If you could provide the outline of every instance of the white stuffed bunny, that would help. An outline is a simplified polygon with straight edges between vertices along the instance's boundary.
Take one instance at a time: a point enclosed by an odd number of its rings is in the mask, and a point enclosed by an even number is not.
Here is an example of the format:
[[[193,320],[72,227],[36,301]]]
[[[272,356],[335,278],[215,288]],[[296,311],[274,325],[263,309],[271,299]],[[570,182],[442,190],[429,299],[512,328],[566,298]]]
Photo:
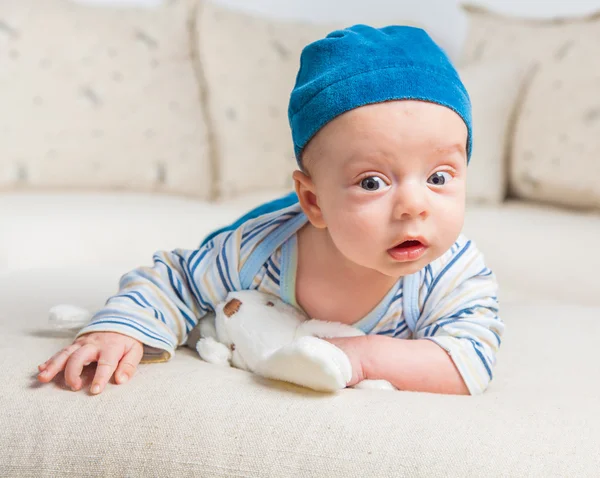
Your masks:
[[[351,361],[342,350],[321,338],[348,337],[364,335],[359,329],[345,324],[309,319],[298,310],[275,297],[255,291],[239,291],[229,293],[225,302],[219,305],[215,313],[202,318],[198,327],[200,337],[196,344],[196,349],[202,359],[210,363],[234,367],[250,371],[267,378],[282,380],[320,391],[333,391],[345,388],[352,375]],[[359,383],[356,388],[396,389],[389,382],[381,380],[366,380]]]
[[[351,363],[346,354],[339,348],[321,338],[349,337],[364,335],[361,330],[345,324],[309,319],[301,312],[276,297],[253,290],[230,292],[225,301],[217,306],[215,313],[203,317],[196,328],[190,333],[187,344],[198,351],[201,358],[209,363],[239,368],[267,378],[285,381],[319,391],[335,391],[345,388],[352,375]],[[79,329],[89,322],[91,315],[88,311],[71,305],[60,305],[51,309],[49,318],[52,325],[58,328]],[[383,380],[363,380],[354,388],[365,388],[395,390],[394,386]]]

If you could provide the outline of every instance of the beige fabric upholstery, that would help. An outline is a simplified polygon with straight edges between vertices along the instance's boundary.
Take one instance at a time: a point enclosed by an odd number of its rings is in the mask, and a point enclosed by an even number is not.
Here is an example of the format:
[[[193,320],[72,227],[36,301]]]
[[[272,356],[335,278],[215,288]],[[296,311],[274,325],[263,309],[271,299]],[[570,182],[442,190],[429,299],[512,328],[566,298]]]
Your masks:
[[[567,54],[559,61],[550,63],[539,69],[533,78],[523,104],[514,140],[512,182],[515,193],[522,197],[581,208],[600,208],[600,188],[595,179],[600,177],[600,61],[596,61],[600,42],[600,18],[594,32],[589,32],[574,39]]]
[[[4,195],[0,196],[0,360],[0,371],[5,383],[0,389],[0,477],[53,477],[69,471],[76,476],[254,476],[261,477],[317,476],[321,477],[372,476],[594,476],[600,464],[600,430],[596,351],[600,313],[596,277],[599,256],[592,254],[600,234],[600,217],[510,204],[498,208],[470,207],[464,232],[476,241],[501,283],[501,313],[507,328],[491,388],[481,397],[459,397],[397,392],[346,390],[336,395],[320,395],[282,384],[263,381],[241,371],[201,363],[194,351],[181,348],[169,363],[142,365],[133,380],[123,387],[110,384],[104,394],[94,397],[65,390],[62,376],[47,386],[35,382],[35,367],[73,339],[71,335],[46,329],[48,308],[66,302],[94,310],[116,291],[118,278],[131,266],[149,263],[153,250],[178,246],[194,247],[209,230],[231,220],[266,197],[241,197],[220,205],[183,200],[131,195]],[[129,230],[136,230],[137,241],[123,239]],[[563,252],[574,236],[578,245]],[[85,372],[88,386],[94,369]]]
[[[510,18],[470,7],[470,31],[463,62],[508,59],[531,64],[535,69],[522,102],[516,124],[511,155],[510,186],[513,193],[518,197],[583,208],[600,208],[600,190],[592,179],[600,174],[600,109],[600,63],[595,60],[600,39],[600,14],[570,20],[538,21]]]
[[[282,195],[287,191],[272,191],[268,193],[243,196],[218,204],[164,197],[117,194],[0,195],[0,269],[57,268],[94,268],[111,265],[122,274],[135,267],[152,263],[154,251],[178,248],[196,248],[204,237],[214,229],[232,222],[253,207],[265,201]],[[600,305],[600,298],[595,286],[600,265],[600,255],[594,253],[600,233],[600,216],[531,206],[516,202],[510,202],[499,207],[481,206],[468,206],[464,231],[485,255],[486,261],[500,279],[500,300],[555,300],[579,304]],[[129,231],[135,231],[135,240],[130,240]]]
[[[212,2],[206,2],[200,12],[199,29],[199,46],[209,94],[209,105],[219,157],[219,193],[221,197],[231,197],[251,191],[291,187],[291,172],[297,167],[287,117],[287,106],[298,68],[301,50],[307,44],[344,25],[314,25],[259,18],[229,10]],[[504,198],[506,189],[505,150],[506,136],[523,77],[523,70],[519,64],[504,62],[488,62],[483,64],[469,65],[460,71],[472,96],[474,105],[474,131],[475,157],[469,184],[469,198],[472,202],[497,203]]]
[[[219,196],[226,198],[254,191],[288,187],[292,186],[291,173],[297,168],[287,116],[289,96],[293,88],[303,47],[336,29],[349,26],[345,24],[313,24],[261,18],[231,10],[207,0],[199,12],[198,42],[209,95],[209,107],[219,158]]]
[[[152,254],[158,250],[171,250],[177,248],[197,248],[204,237],[217,228],[231,223],[251,208],[276,197],[290,192],[284,190],[244,196],[223,204],[150,194],[112,193],[68,193],[38,194],[28,193],[0,194],[0,269],[21,269],[45,267],[101,267],[108,264],[121,268],[121,274],[141,265],[152,264]],[[39,243],[43,237],[43,247]]]
[[[210,197],[212,181],[206,130],[195,68],[191,60],[188,24],[190,0],[174,0],[157,9],[107,8],[77,5],[67,0],[3,0],[0,4],[1,39],[0,44],[0,103],[2,111],[0,118],[0,189],[119,189],[175,193],[206,198]]]
[[[523,86],[526,70],[522,64],[508,61],[498,62],[484,61],[459,68],[459,74],[469,93],[472,102],[473,128],[473,150],[467,176],[467,199],[469,203],[499,204],[505,199],[507,191],[507,174],[508,139],[513,123],[513,115],[517,107],[517,101]]]
[[[464,233],[475,242],[484,255],[487,265],[497,274],[500,286],[500,300],[502,304],[506,300],[559,302],[600,306],[597,272],[600,268],[600,256],[597,252],[600,233],[600,215],[546,208],[517,201],[510,201],[497,208],[485,207],[471,207],[467,210]]]
[[[98,307],[111,288],[106,274],[74,269],[24,271],[0,278],[0,368],[4,383],[0,390],[0,475],[4,477],[109,476],[224,476],[281,477],[300,476],[333,477],[462,476],[595,476],[600,465],[598,361],[596,355],[600,308],[512,304],[504,306],[503,315],[508,327],[491,387],[482,397],[459,397],[400,392],[349,390],[333,395],[324,395],[277,383],[259,380],[244,371],[221,368],[201,362],[192,350],[181,349],[169,363],[143,365],[127,386],[109,385],[104,394],[94,397],[65,390],[62,379],[47,385],[37,384],[33,378],[37,365],[70,341],[70,335],[46,330],[46,310],[57,301],[71,301],[87,307]],[[86,373],[88,385],[92,371]]]
[[[263,193],[250,197],[243,195],[220,204],[148,195],[1,193],[0,199],[0,477],[112,476],[144,477],[177,476],[325,477],[470,476],[596,476],[600,467],[600,393],[597,344],[600,333],[600,298],[598,288],[600,216],[517,204],[469,207],[464,232],[477,243],[500,282],[501,315],[507,326],[492,384],[483,396],[465,397],[349,389],[334,395],[323,395],[201,362],[194,351],[181,348],[169,363],[142,365],[133,380],[123,387],[110,384],[100,397],[66,390],[62,375],[46,386],[35,381],[36,366],[72,340],[72,334],[47,329],[47,310],[58,303],[70,303],[95,310],[116,290],[118,278],[135,265],[150,264],[154,250],[196,246],[208,231],[231,221],[263,200],[281,195],[287,172],[294,165],[274,153],[284,146],[285,111],[276,108],[284,96],[284,77],[296,69],[290,59],[309,38],[298,38],[314,28],[276,25],[210,8],[198,20],[211,34],[199,34],[198,45],[205,55],[218,150],[223,156],[221,194],[232,197],[247,188]],[[1,0],[0,9],[0,104],[19,114],[0,116],[0,188],[35,189],[72,186],[178,192],[206,197],[212,186],[203,113],[196,99],[199,91],[187,50],[187,0],[170,0],[158,11],[84,9],[65,0]],[[523,24],[515,21],[514,32],[505,36],[497,18],[482,13],[473,34],[485,31],[490,46],[471,50],[471,58],[498,65],[505,49],[509,60],[524,58],[537,39],[566,62],[580,58],[576,45],[561,44],[549,30],[559,27],[587,38],[590,22],[554,24],[538,29],[536,38],[516,35]],[[263,60],[257,68],[248,53],[234,82],[226,62],[238,57],[240,44],[249,52],[262,48]],[[466,82],[475,81],[474,97],[488,94],[509,101],[506,91],[486,90],[487,72],[469,74],[466,66]],[[496,169],[500,150],[487,151],[478,142],[473,159]],[[546,92],[560,71],[549,68],[534,80]],[[257,97],[232,114],[249,83],[254,85]],[[543,100],[534,94],[523,121],[532,121]],[[490,86],[515,86],[506,68]],[[544,187],[558,198],[564,191],[543,175]],[[587,84],[567,75],[560,80],[585,89]],[[227,37],[231,25],[252,35]],[[500,147],[501,135],[480,141]],[[588,134],[595,132],[594,114],[589,114]],[[564,193],[571,201],[574,182],[560,182],[570,188]],[[498,129],[507,125],[496,117],[488,123]],[[272,143],[256,143],[267,131]],[[93,367],[84,372],[87,387],[92,377]],[[470,177],[491,178],[481,169]],[[561,91],[555,94],[559,105],[565,105]]]

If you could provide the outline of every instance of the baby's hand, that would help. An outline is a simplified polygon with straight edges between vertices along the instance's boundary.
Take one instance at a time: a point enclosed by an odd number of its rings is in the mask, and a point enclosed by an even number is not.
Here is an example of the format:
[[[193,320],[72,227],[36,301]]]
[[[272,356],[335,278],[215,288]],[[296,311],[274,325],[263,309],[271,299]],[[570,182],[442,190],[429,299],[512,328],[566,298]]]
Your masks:
[[[365,372],[364,361],[368,346],[369,336],[364,334],[363,336],[351,337],[325,338],[323,339],[331,343],[341,349],[349,358],[352,368],[352,379],[346,384],[349,388],[366,379]]]
[[[93,362],[98,363],[90,391],[93,394],[101,393],[114,372],[116,384],[123,384],[134,374],[143,354],[143,344],[135,339],[118,333],[108,332],[96,332],[81,336],[71,345],[63,349],[39,366],[38,380],[45,383],[50,382],[58,373],[64,369],[65,382],[75,391],[79,390],[82,385],[81,375],[84,367]]]

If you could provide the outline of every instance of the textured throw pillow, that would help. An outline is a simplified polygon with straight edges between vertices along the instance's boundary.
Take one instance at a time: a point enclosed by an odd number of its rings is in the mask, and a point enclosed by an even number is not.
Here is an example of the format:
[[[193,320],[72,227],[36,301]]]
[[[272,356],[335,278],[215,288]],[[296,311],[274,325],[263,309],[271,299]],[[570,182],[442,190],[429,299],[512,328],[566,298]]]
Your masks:
[[[208,198],[213,185],[204,115],[189,39],[190,1],[173,0],[160,7],[143,9],[77,5],[67,0],[1,0],[0,8],[0,189],[116,189],[172,193]]]
[[[291,174],[296,165],[287,117],[287,106],[298,68],[300,53],[305,45],[344,25],[317,25],[269,20],[230,10],[207,1],[203,6],[198,24],[199,46],[208,92],[210,113],[219,160],[219,196],[232,197],[252,191],[284,189],[292,187]],[[522,78],[522,71],[512,62],[488,63],[465,66],[460,72],[472,96],[474,109],[474,153],[469,175],[469,200],[475,202],[496,203],[504,199],[506,184],[505,149],[511,116]]]
[[[198,43],[208,94],[208,105],[218,159],[219,196],[225,198],[248,192],[288,188],[292,186],[291,174],[296,164],[287,116],[289,96],[294,84],[303,47],[336,29],[349,26],[345,24],[312,24],[261,18],[231,10],[207,1],[201,10],[198,22]]]
[[[515,59],[534,65],[535,72],[527,87],[515,125],[509,180],[511,192],[518,197],[580,208],[600,208],[600,188],[593,179],[600,174],[600,62],[597,57],[600,44],[600,14],[569,20],[527,20],[511,18],[477,9],[469,8],[470,30],[463,61]]]
[[[507,159],[515,111],[518,103],[518,99],[524,84],[526,69],[518,63],[504,61],[500,62],[481,62],[459,68],[459,74],[469,93],[471,99],[473,112],[473,152],[468,170],[467,189],[467,199],[469,203],[496,204],[503,201],[507,192]]]

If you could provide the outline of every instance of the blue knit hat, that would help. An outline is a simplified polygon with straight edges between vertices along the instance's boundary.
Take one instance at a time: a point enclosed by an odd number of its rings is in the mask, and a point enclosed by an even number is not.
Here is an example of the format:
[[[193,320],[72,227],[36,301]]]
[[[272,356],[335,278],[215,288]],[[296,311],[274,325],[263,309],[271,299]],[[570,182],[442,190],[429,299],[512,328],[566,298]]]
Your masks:
[[[311,138],[327,123],[344,112],[364,105],[392,100],[422,100],[446,106],[462,117],[468,129],[467,158],[470,159],[472,146],[471,106],[468,94],[449,58],[423,29],[405,26],[390,26],[378,29],[363,25],[356,25],[349,28],[332,32],[325,38],[309,44],[302,52],[295,86],[291,94],[288,112],[297,162],[300,166],[302,151]]]

